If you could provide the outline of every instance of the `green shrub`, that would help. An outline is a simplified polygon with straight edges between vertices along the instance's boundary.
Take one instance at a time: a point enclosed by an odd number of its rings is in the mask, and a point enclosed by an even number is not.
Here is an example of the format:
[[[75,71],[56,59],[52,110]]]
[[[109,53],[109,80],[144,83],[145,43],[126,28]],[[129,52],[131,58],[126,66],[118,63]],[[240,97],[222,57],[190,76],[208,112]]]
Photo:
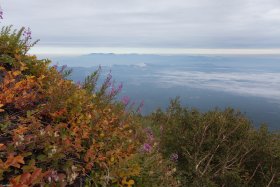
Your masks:
[[[178,154],[178,162],[177,167],[181,182],[185,186],[262,186],[279,184],[280,170],[280,141],[279,134],[269,132],[263,128],[257,129],[253,128],[250,121],[240,113],[229,108],[222,111],[217,109],[204,113],[202,113],[194,109],[189,109],[181,106],[178,99],[172,100],[166,112],[159,110],[149,116],[153,123],[153,127],[162,128],[161,134],[160,149],[166,159],[175,153]]]

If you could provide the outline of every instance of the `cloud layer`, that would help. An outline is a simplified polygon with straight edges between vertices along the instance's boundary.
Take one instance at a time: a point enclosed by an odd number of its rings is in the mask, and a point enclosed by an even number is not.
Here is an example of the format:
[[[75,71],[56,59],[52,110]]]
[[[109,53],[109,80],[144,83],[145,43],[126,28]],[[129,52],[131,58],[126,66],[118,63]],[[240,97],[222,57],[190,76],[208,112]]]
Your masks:
[[[41,44],[47,45],[74,46],[107,47],[160,47],[212,48],[271,48],[280,47],[280,40],[279,36],[280,26],[280,0],[236,0],[232,1],[210,0],[138,0],[82,0],[78,1],[72,0],[29,0],[25,1],[21,0],[2,0],[1,5],[5,12],[5,19],[3,24],[13,24],[18,27],[21,26],[28,26],[32,28],[35,38],[41,38]]]
[[[157,80],[162,86],[166,86],[170,87],[175,86],[186,86],[198,88],[208,89],[227,92],[235,94],[250,96],[255,96],[267,98],[276,101],[280,103],[280,73],[258,72],[232,72],[228,73],[216,72],[185,71],[171,71],[173,72],[166,71],[162,71],[157,74]]]

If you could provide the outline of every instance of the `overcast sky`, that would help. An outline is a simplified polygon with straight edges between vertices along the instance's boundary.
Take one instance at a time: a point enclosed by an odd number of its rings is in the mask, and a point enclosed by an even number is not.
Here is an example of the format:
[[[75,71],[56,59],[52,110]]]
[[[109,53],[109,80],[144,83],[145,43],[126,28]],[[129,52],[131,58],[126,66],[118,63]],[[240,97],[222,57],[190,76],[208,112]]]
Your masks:
[[[40,39],[40,45],[71,47],[107,47],[128,48],[132,47],[137,48],[280,48],[280,0],[0,0],[1,7],[4,11],[4,19],[0,24],[4,25],[12,24],[16,27],[25,26],[32,28],[33,38]]]

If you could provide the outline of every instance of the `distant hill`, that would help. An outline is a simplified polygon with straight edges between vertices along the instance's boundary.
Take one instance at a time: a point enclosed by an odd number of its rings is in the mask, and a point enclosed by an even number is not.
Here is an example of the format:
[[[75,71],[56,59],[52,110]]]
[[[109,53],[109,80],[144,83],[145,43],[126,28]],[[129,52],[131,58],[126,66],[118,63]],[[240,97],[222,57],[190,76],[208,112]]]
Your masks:
[[[105,66],[120,65],[138,65],[149,64],[172,65],[172,62],[176,62],[176,64],[180,63],[191,62],[208,62],[210,59],[206,56],[197,56],[175,55],[159,55],[137,54],[125,54],[103,53],[90,53],[92,54],[72,57],[74,56],[68,57],[57,57],[53,58],[53,62],[57,62],[60,64],[67,64],[68,66],[75,67],[89,67],[101,65]],[[223,57],[212,57],[211,60],[214,58],[219,61]]]

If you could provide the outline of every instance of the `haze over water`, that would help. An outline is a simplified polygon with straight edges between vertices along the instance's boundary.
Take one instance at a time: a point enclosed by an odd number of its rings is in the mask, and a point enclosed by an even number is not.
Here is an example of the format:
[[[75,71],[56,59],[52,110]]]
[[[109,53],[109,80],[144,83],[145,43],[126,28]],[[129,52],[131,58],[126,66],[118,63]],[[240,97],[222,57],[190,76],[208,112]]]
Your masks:
[[[217,106],[223,108],[227,106],[231,106],[245,112],[254,122],[256,126],[263,122],[267,122],[271,129],[279,129],[280,77],[279,59],[280,53],[280,40],[279,36],[280,24],[280,0],[237,0],[233,1],[209,0],[171,0],[124,0],[120,1],[110,0],[93,0],[71,1],[67,0],[53,1],[47,1],[29,0],[28,2],[20,0],[2,0],[1,7],[4,11],[4,18],[0,24],[7,25],[13,24],[17,29],[23,26],[32,28],[32,35],[34,39],[40,39],[39,43],[30,53],[53,59],[55,63],[66,64],[74,69],[72,77],[76,81],[81,80],[101,64],[105,75],[111,68],[114,79],[118,82],[124,82],[123,95],[128,95],[135,100],[145,100],[144,114],[158,107],[166,107],[169,99],[180,96],[183,103],[191,107],[196,107],[204,111]],[[100,54],[100,53],[124,53],[128,55]],[[147,55],[138,55],[129,53],[138,53]],[[99,54],[86,55],[95,52]]]
[[[237,109],[244,113],[253,121],[255,126],[259,126],[262,123],[267,123],[272,130],[280,130],[280,122],[280,56],[254,55],[229,55],[219,56],[169,55],[165,55],[109,54],[102,54],[96,53],[92,54],[75,57],[59,57],[53,58],[55,63],[66,64],[73,69],[72,79],[76,81],[81,81],[101,64],[104,77],[111,69],[113,77],[117,83],[123,82],[124,86],[121,96],[125,95],[130,96],[132,100],[139,101],[144,100],[145,102],[143,113],[146,114],[160,107],[166,108],[170,99],[180,96],[182,102],[189,107],[194,107],[204,111],[217,107],[221,108],[230,107]]]

